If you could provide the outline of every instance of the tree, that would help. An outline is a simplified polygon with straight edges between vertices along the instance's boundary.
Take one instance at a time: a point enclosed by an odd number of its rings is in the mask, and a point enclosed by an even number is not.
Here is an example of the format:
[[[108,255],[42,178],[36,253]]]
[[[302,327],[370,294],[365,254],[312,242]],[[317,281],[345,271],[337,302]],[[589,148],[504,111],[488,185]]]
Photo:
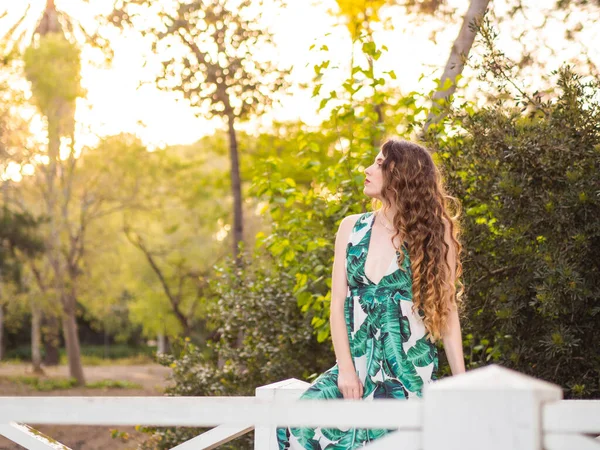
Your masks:
[[[600,390],[597,375],[600,371],[598,342],[593,337],[597,324],[600,271],[596,256],[600,248],[600,205],[598,195],[600,167],[600,111],[598,78],[580,76],[568,65],[553,73],[554,85],[551,89],[526,88],[515,75],[519,69],[495,46],[496,33],[485,20],[479,32],[485,51],[476,69],[480,78],[488,80],[487,95],[492,101],[481,108],[468,101],[452,106],[446,119],[439,124],[437,137],[431,136],[430,145],[435,146],[437,160],[444,166],[449,188],[461,201],[465,213],[461,225],[468,254],[465,264],[465,353],[468,365],[475,367],[493,361],[561,385],[568,397],[597,397]]]
[[[47,120],[48,142],[48,166],[37,166],[45,175],[45,190],[46,212],[49,218],[48,251],[49,260],[54,273],[55,288],[63,309],[62,322],[71,376],[83,385],[84,376],[80,358],[80,347],[75,314],[76,306],[76,298],[71,283],[65,284],[66,278],[76,276],[76,270],[71,261],[64,261],[61,252],[61,234],[63,230],[68,231],[73,240],[72,230],[66,230],[73,172],[76,163],[74,144],[74,124],[75,100],[83,94],[80,85],[80,67],[79,50],[57,30],[55,20],[50,13],[40,24],[39,29],[46,33],[24,53],[26,78],[32,83],[33,97],[37,107]],[[67,138],[71,145],[67,163],[63,163],[60,152],[62,138]]]
[[[26,120],[22,115],[25,102],[23,93],[9,86],[18,78],[18,70],[14,60],[7,56],[4,61],[2,76],[0,78],[0,170],[5,176],[0,183],[2,214],[1,240],[3,244],[0,253],[0,360],[2,356],[3,350],[4,323],[8,308],[15,305],[8,304],[28,290],[27,276],[22,255],[32,258],[42,253],[45,247],[36,234],[41,225],[41,221],[33,216],[30,211],[21,208],[14,198],[17,185],[11,177],[15,176],[15,168],[22,167],[30,162],[33,155],[29,142],[30,135]],[[32,321],[32,359],[34,372],[41,373],[40,332],[40,310],[35,303],[31,301]],[[9,294],[9,289],[14,294]]]
[[[111,17],[111,23],[119,27],[134,27],[152,41],[152,50],[162,58],[162,70],[154,79],[159,88],[180,93],[198,113],[210,117],[217,116],[225,121],[228,128],[231,188],[233,197],[233,256],[238,259],[238,243],[243,242],[242,195],[236,123],[262,112],[272,104],[275,94],[286,86],[285,72],[276,68],[267,55],[272,45],[272,35],[260,26],[262,3],[257,1],[205,0],[200,1],[174,0],[158,4],[149,0],[119,0]],[[150,15],[160,21],[158,26],[154,20],[148,20]]]
[[[375,62],[379,57],[382,52],[376,51],[376,45],[373,34],[373,24],[379,21],[379,10],[388,2],[385,0],[338,0],[339,14],[346,21],[346,25],[350,33],[353,49],[350,65],[351,69],[350,78],[349,82],[353,82],[355,74],[355,57],[363,56],[367,59],[369,73],[373,74],[372,78],[374,77],[375,67]],[[375,131],[373,134],[372,147],[378,147],[380,143],[380,139],[384,132],[383,121],[384,123],[384,107],[381,96],[372,95],[371,99],[375,102],[373,110],[376,115]],[[357,54],[354,49],[355,44],[357,44],[363,47]],[[350,92],[350,97],[354,97],[354,92]],[[371,86],[375,92],[377,86]]]
[[[226,144],[220,136],[216,139],[206,139],[191,146],[168,147],[150,152],[133,136],[121,135],[104,138],[97,147],[86,152],[83,157],[83,165],[87,175],[102,191],[97,194],[112,199],[111,204],[124,206],[118,213],[95,223],[90,229],[90,242],[112,241],[105,245],[93,245],[88,252],[91,279],[94,285],[106,275],[118,289],[103,288],[104,295],[89,287],[86,296],[92,309],[100,311],[107,296],[115,301],[125,291],[130,298],[128,305],[131,320],[142,327],[145,335],[151,337],[175,338],[182,335],[194,338],[195,342],[202,343],[207,339],[210,330],[205,318],[207,305],[207,284],[214,271],[213,267],[224,255],[223,242],[223,219],[228,213],[221,201],[227,194],[228,187],[222,181],[227,175]],[[94,265],[111,265],[110,276],[108,270]]]
[[[24,54],[25,73],[31,84],[33,101],[46,120],[48,139],[47,151],[48,165],[38,165],[38,169],[44,173],[46,183],[44,192],[46,209],[45,213],[49,219],[46,245],[48,260],[53,271],[57,302],[62,306],[62,326],[68,354],[70,375],[81,384],[85,383],[80,357],[79,340],[75,314],[76,298],[65,278],[76,274],[69,261],[64,261],[61,252],[61,234],[66,231],[73,237],[72,230],[63,230],[68,211],[71,177],[75,166],[74,145],[74,132],[75,100],[83,95],[80,83],[80,57],[75,35],[81,34],[98,44],[106,46],[98,35],[90,36],[81,25],[68,15],[57,9],[53,0],[47,0],[41,17],[34,18],[35,28],[28,27],[31,5],[27,4],[25,11],[16,20],[4,13],[2,19],[12,22],[3,38],[7,52],[12,54],[14,49],[27,48]],[[68,142],[69,151],[68,162],[64,165],[61,153],[61,144]]]
[[[466,11],[460,31],[451,49],[449,57],[440,80],[439,87],[432,98],[433,106],[424,127],[424,133],[427,133],[429,126],[438,121],[440,117],[436,107],[440,100],[449,98],[455,92],[459,76],[461,75],[473,44],[480,24],[486,12],[490,0],[471,0],[469,7]]]
[[[0,334],[0,361],[3,356],[4,317],[6,306],[8,289],[4,289],[8,283],[14,285],[17,293],[24,291],[26,287],[22,279],[23,268],[17,255],[18,251],[32,256],[43,251],[43,243],[36,233],[40,222],[27,213],[14,212],[9,209],[4,198],[0,216]],[[34,363],[34,371],[39,373],[41,369],[39,357]]]
[[[256,387],[291,377],[306,378],[312,377],[331,366],[331,361],[335,356],[329,348],[318,344],[311,330],[309,321],[301,312],[292,291],[295,279],[288,269],[280,265],[280,260],[259,250],[247,256],[241,270],[231,257],[219,264],[210,282],[212,295],[216,300],[209,309],[209,318],[218,328],[219,339],[215,342],[210,342],[208,348],[197,346],[188,339],[175,340],[172,353],[159,356],[159,363],[170,368],[170,382],[165,394],[179,396],[252,395]],[[153,435],[140,447],[144,449],[169,449],[200,434],[203,429],[183,427],[147,427],[142,430]],[[252,436],[246,435],[222,447],[226,449],[244,450],[253,448]],[[247,282],[232,289],[237,278],[242,278]],[[243,330],[243,346],[238,345],[239,330]],[[227,362],[221,366],[217,362],[217,355]]]

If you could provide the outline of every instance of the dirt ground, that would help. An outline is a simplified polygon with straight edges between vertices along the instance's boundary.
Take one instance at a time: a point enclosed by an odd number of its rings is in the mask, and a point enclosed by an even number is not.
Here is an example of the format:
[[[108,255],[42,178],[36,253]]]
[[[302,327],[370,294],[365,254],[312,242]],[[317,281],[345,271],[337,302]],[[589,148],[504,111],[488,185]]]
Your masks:
[[[2,402],[1,396],[154,396],[162,394],[167,383],[166,379],[169,369],[157,364],[139,365],[90,366],[84,368],[87,383],[107,379],[134,382],[142,386],[137,389],[129,389],[107,388],[101,389],[77,388],[49,391],[36,391],[29,386],[9,381],[6,377],[23,375],[30,376],[30,365],[0,363],[0,406]],[[69,426],[39,425],[29,424],[41,432],[55,439],[73,450],[84,449],[89,450],[112,449],[116,450],[135,449],[138,443],[149,436],[136,431],[133,427]],[[59,366],[45,369],[47,377],[68,377],[68,368],[64,366]],[[15,450],[24,448],[0,436],[0,450]],[[130,434],[127,442],[110,437],[113,429]]]

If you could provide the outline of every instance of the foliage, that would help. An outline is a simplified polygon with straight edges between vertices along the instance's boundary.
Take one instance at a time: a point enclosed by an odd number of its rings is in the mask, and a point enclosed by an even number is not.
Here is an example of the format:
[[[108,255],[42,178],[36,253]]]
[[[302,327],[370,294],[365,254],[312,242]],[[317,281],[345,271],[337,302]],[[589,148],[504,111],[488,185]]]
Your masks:
[[[371,23],[379,20],[378,14],[380,9],[389,1],[387,0],[336,0],[339,10],[339,15],[345,18],[347,26],[353,40],[357,39],[362,32],[370,29]]]
[[[217,299],[211,312],[211,319],[216,325],[220,339],[214,349],[219,358],[242,374],[249,394],[253,392],[255,387],[291,377],[309,378],[330,364],[333,359],[329,348],[317,344],[308,322],[299,309],[292,291],[296,280],[280,262],[262,251],[258,251],[247,260],[245,269],[235,268],[232,260],[218,268],[214,282],[214,294]]]
[[[43,253],[45,248],[39,236],[40,219],[36,219],[30,214],[26,212],[16,212],[11,210],[5,202],[0,211],[0,283],[2,290],[2,295],[0,299],[0,307],[3,318],[3,322],[0,327],[1,332],[0,341],[0,354],[4,355],[5,342],[4,337],[5,331],[12,332],[21,327],[23,320],[26,316],[26,308],[23,302],[19,301],[23,292],[27,289],[23,274],[23,264],[18,255],[25,254],[32,257]]]
[[[83,96],[83,91],[81,87],[81,69],[80,52],[76,44],[70,42],[59,32],[40,36],[38,41],[27,49],[24,55],[25,73],[32,86],[32,98],[42,114],[48,118],[50,127],[61,135],[70,135],[74,128],[74,118],[75,102],[77,98]]]
[[[152,337],[162,333],[169,337],[196,330],[204,334],[206,275],[222,250],[223,244],[213,237],[220,229],[219,219],[226,214],[222,207],[212,207],[225,195],[223,186],[209,184],[212,178],[220,178],[225,164],[222,158],[214,158],[210,148],[197,146],[192,149],[184,147],[168,147],[150,152],[138,139],[127,135],[106,137],[94,148],[87,151],[82,158],[82,177],[94,181],[87,184],[98,188],[97,195],[115,213],[104,217],[89,227],[89,242],[103,244],[90,245],[87,251],[88,270],[79,292],[91,319],[96,317],[95,329],[131,331],[127,323],[141,326],[145,336]],[[213,214],[205,214],[210,209]]]
[[[369,200],[362,194],[363,168],[370,162],[386,132],[408,137],[424,115],[417,94],[403,95],[388,86],[397,74],[380,70],[378,60],[387,49],[374,42],[370,27],[387,1],[338,0],[339,13],[347,18],[354,51],[346,81],[331,91],[323,80],[333,70],[326,45],[314,46],[324,59],[314,67],[313,95],[330,117],[315,129],[300,123],[276,123],[271,131],[256,137],[240,133],[240,158],[245,180],[253,178],[252,189],[266,223],[254,214],[245,216],[244,227],[249,235],[260,228],[257,244],[269,254],[259,253],[240,270],[228,262],[217,270],[228,231],[227,135],[218,133],[192,145],[148,151],[135,137],[123,135],[105,138],[75,161],[57,159],[62,174],[75,173],[55,194],[72,189],[72,199],[57,199],[73,206],[63,219],[72,227],[62,230],[62,254],[72,254],[64,239],[70,234],[86,244],[72,280],[86,316],[96,327],[126,340],[133,327],[142,325],[145,336],[191,334],[192,340],[176,345],[172,356],[161,356],[161,362],[174,368],[172,395],[250,395],[256,386],[291,376],[308,379],[332,363],[328,322],[334,235],[343,216],[366,211]],[[563,385],[571,397],[598,397],[599,348],[591,332],[598,321],[598,184],[598,84],[585,82],[566,67],[558,75],[558,90],[538,93],[519,87],[518,79],[534,57],[543,62],[543,52],[530,53],[516,66],[498,52],[490,49],[477,71],[495,84],[485,91],[486,106],[464,102],[435,128],[430,143],[446,173],[450,190],[464,205],[466,312],[463,322],[465,354],[470,368],[494,361]],[[198,112],[207,116],[231,113],[242,119],[262,113],[285,83],[286,70],[278,71],[253,47],[271,44],[271,36],[259,29],[251,8],[263,2],[243,0],[239,16],[229,1],[199,2],[119,1],[112,19],[115,26],[143,26],[164,66],[156,80],[160,88],[181,93]],[[52,32],[35,41],[24,54],[26,75],[32,82],[33,102],[62,137],[72,131],[75,100],[81,95],[78,46]],[[0,163],[41,160],[42,149],[31,159],[24,154],[29,141],[24,120],[8,116],[11,108],[10,82],[0,85]],[[19,185],[19,200],[32,212],[44,211],[42,191],[31,189],[27,176]],[[30,224],[10,211],[2,217],[4,234],[23,232]],[[198,430],[156,430],[162,446],[173,445]],[[407,0],[407,11],[441,12],[444,1]],[[10,332],[26,317],[25,302],[12,302],[7,309]],[[48,274],[46,293],[32,285],[29,295],[41,304],[56,295],[54,277]],[[0,263],[3,275],[19,275],[22,268],[10,259],[10,250],[3,246]],[[85,364],[103,364],[104,348],[83,348]],[[111,346],[118,363],[148,360]],[[558,7],[582,6],[586,1],[559,1]],[[484,28],[481,35],[489,46],[495,37]],[[5,298],[12,298],[14,286],[4,286]],[[171,44],[183,53],[163,50]],[[156,11],[157,22],[145,20]],[[19,348],[7,356],[19,357]],[[43,176],[43,163],[35,174]]]
[[[273,47],[272,34],[261,26],[262,2],[249,0],[236,1],[226,0],[211,0],[200,2],[173,0],[160,4],[147,0],[140,1],[122,0],[117,3],[110,19],[111,24],[120,27],[134,27],[150,40],[153,52],[161,57],[162,71],[156,78],[157,86],[162,89],[180,92],[198,112],[204,115],[245,119],[261,112],[272,103],[274,94],[286,86],[285,76],[287,72],[279,70],[266,55]],[[158,21],[149,21],[145,19],[149,13],[157,15]]]
[[[209,352],[186,339],[176,342],[171,354],[159,355],[158,360],[161,364],[172,368],[171,380],[173,384],[165,390],[167,395],[207,396],[253,395],[256,387],[292,377],[304,379],[315,376],[333,363],[334,358],[330,347],[317,344],[308,321],[300,311],[292,291],[294,279],[287,270],[263,254],[256,254],[252,259],[244,261],[243,269],[237,267],[231,259],[218,268],[215,280],[211,283],[214,295],[218,300],[211,311],[210,320],[217,324],[218,342],[209,343]],[[169,448],[198,434],[201,430],[185,428],[167,428],[161,429],[145,428],[154,435],[146,444],[147,448]],[[251,434],[234,443],[230,448],[250,448]]]
[[[557,89],[545,98],[538,92],[529,93],[518,85],[513,68],[500,51],[489,48],[478,68],[481,80],[494,80],[487,93],[493,103],[482,107],[468,101],[457,105],[446,121],[436,125],[429,143],[446,175],[449,191],[461,201],[465,215],[462,226],[465,250],[464,263],[467,308],[463,321],[465,355],[470,369],[493,361],[562,385],[570,396],[589,397],[598,395],[599,348],[592,334],[598,316],[599,276],[597,259],[599,238],[598,181],[599,143],[598,82],[586,82],[567,68],[560,70]],[[364,177],[353,171],[360,169],[374,151],[378,127],[393,126],[407,134],[412,128],[419,129],[422,116],[416,93],[398,102],[401,106],[383,122],[378,122],[372,96],[354,97],[361,88],[351,77],[344,86],[345,96],[334,91],[324,96],[322,107],[333,105],[330,120],[317,132],[293,135],[299,151],[267,158],[252,187],[264,200],[273,222],[271,235],[260,235],[260,241],[297,279],[294,291],[304,312],[310,317],[320,342],[329,338],[328,309],[334,233],[340,220],[366,204],[358,186]],[[367,67],[354,70],[373,83],[373,73]],[[494,37],[483,29],[482,37],[488,48]],[[362,49],[375,57],[379,49],[368,44]],[[314,68],[318,76],[328,69],[328,61]],[[383,105],[391,97],[385,90],[373,90],[380,94]],[[294,157],[296,180],[285,161]],[[332,128],[338,132],[337,141],[328,133]],[[448,373],[447,363],[440,364],[441,373]],[[321,85],[317,83],[314,94],[319,96]],[[452,108],[452,100],[443,107]]]
[[[241,377],[235,373],[230,364],[219,370],[214,364],[208,361],[202,349],[192,343],[188,337],[184,340],[180,339],[174,342],[171,354],[158,355],[157,359],[160,364],[170,367],[172,371],[169,377],[173,384],[165,389],[165,395],[172,396],[217,396],[238,395],[237,390],[248,387],[242,383]],[[191,427],[151,427],[139,426],[139,430],[152,435],[139,447],[143,449],[169,449],[202,433],[207,429]],[[241,439],[249,449],[250,442],[247,436]],[[222,447],[227,449],[240,448],[226,445]]]
[[[113,56],[113,51],[103,29],[98,27],[98,21],[81,20],[81,13],[84,8],[89,7],[89,0],[84,0],[65,2],[58,2],[58,8],[54,1],[45,1],[45,7],[38,7],[43,4],[35,5],[35,0],[26,0],[16,3],[5,3],[0,8],[0,53],[5,61],[7,57],[12,57],[34,43],[38,37],[54,33],[60,33],[70,42],[83,44],[102,51],[106,63],[110,61]]]
[[[17,250],[30,256],[40,253],[44,250],[44,246],[38,234],[38,228],[41,222],[41,219],[35,219],[31,214],[27,213],[14,212],[5,204],[0,212],[0,258],[0,282],[13,282],[19,284],[21,281],[21,265],[16,256]]]
[[[410,123],[420,109],[416,106],[412,97],[403,97],[397,92],[392,94],[384,89],[387,80],[395,78],[394,71],[379,73],[375,64],[386,47],[379,47],[365,34],[354,43],[359,50],[349,76],[340,89],[321,94],[323,73],[329,68],[329,59],[314,67],[316,78],[313,96],[321,97],[321,108],[329,108],[330,118],[317,130],[302,129],[291,136],[293,140],[279,154],[268,157],[257,167],[251,192],[266,203],[266,207],[273,222],[271,234],[260,233],[257,238],[296,280],[294,291],[301,309],[310,316],[320,343],[330,339],[329,312],[331,280],[335,234],[342,219],[347,215],[366,211],[367,198],[362,192],[364,169],[378,152],[378,146],[385,130],[394,128],[400,133],[406,133],[411,129],[403,124]],[[329,51],[322,47],[321,52]]]
[[[452,191],[460,197],[466,212],[464,219],[465,245],[468,251],[465,261],[466,308],[465,315],[466,354],[470,367],[495,362],[561,385],[569,397],[595,397],[599,396],[600,348],[594,336],[598,324],[600,289],[600,267],[597,256],[600,249],[600,109],[597,80],[586,81],[566,66],[557,72],[557,92],[545,100],[538,92],[530,94],[520,88],[514,95],[510,88],[517,85],[514,80],[501,77],[509,71],[496,71],[498,102],[480,109],[468,104],[456,109],[435,143],[449,175],[448,182]]]
[[[19,71],[14,60],[7,57],[0,65],[0,169],[4,172],[10,163],[26,164],[31,155],[27,144],[29,134],[28,130],[29,124],[26,118],[21,114],[26,103],[24,93],[15,86]],[[11,183],[7,180],[4,180],[3,184]],[[2,45],[0,42],[0,54],[2,51]]]

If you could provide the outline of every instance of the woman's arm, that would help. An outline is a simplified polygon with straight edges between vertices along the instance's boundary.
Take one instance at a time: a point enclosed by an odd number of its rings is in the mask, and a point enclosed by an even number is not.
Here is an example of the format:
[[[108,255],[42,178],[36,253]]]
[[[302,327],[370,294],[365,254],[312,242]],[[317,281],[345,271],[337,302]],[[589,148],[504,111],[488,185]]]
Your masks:
[[[453,375],[464,373],[465,370],[460,322],[456,305],[456,301],[451,303],[446,330],[442,337],[445,352]],[[456,270],[456,249],[451,237],[450,228],[448,223],[444,218],[446,227],[445,240],[449,246],[449,250],[447,259],[451,272],[451,285],[455,286]]]
[[[362,397],[363,387],[358,377],[351,357],[347,327],[345,320],[344,308],[348,287],[345,263],[346,257],[346,249],[350,233],[357,219],[357,216],[348,216],[342,220],[336,235],[334,259],[332,274],[331,305],[330,310],[330,323],[332,339],[338,367],[338,386],[344,398],[358,399]]]

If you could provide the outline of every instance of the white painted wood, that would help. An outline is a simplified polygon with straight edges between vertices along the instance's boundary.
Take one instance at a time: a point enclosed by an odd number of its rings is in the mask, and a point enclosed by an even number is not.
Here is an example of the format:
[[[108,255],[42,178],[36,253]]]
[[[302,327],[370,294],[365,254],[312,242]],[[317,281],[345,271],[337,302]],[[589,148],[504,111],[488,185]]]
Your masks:
[[[247,426],[249,422],[259,426],[291,426],[358,427],[416,429],[420,428],[422,403],[419,398],[406,402],[390,399],[379,399],[371,401],[335,399],[331,400],[291,400],[275,398],[272,402],[252,397],[0,397],[0,423],[15,421],[42,424],[115,425],[195,426],[216,426],[220,425]]]
[[[310,386],[310,383],[292,378],[260,387],[255,390],[256,398],[269,403],[275,399],[294,400],[298,399],[303,392]],[[264,450],[278,450],[278,445],[276,435],[276,426],[255,426],[255,433],[254,448]]]
[[[261,398],[275,398],[276,395],[279,398],[284,398],[297,399],[310,385],[310,383],[293,378],[288,379],[262,386],[256,388],[255,393],[260,395]],[[270,397],[266,397],[268,391]]]
[[[542,441],[541,416],[543,403],[562,399],[562,389],[557,386],[496,365],[492,365],[455,376],[446,378],[426,386],[424,391],[423,450],[482,450],[542,450]]]
[[[221,425],[198,436],[172,448],[171,450],[209,450],[214,449],[221,445],[231,441],[240,436],[250,431],[255,427],[251,426],[242,426],[236,427]]]
[[[0,424],[0,434],[12,441],[30,450],[70,450],[68,447],[25,424],[10,422],[7,424]]]
[[[370,450],[420,450],[422,447],[422,439],[420,430],[416,431],[408,431],[404,430],[402,431],[397,431],[378,439],[364,447]]]
[[[544,405],[542,417],[543,421],[543,429],[546,431],[571,433],[575,432],[582,433],[595,433],[600,434],[600,400],[564,400]]]
[[[372,450],[400,449],[405,450],[476,450],[541,450],[543,445],[545,450],[600,450],[600,440],[582,434],[600,434],[600,400],[560,400],[563,392],[559,387],[498,366],[490,366],[458,376],[447,378],[426,386],[423,398],[405,402],[389,399],[379,399],[371,401],[329,400],[296,400],[310,385],[295,378],[256,388],[256,397],[0,397],[0,434],[31,450],[69,449],[32,428],[12,421],[33,423],[97,425],[218,426],[213,429],[174,448],[179,450],[212,449],[249,431],[256,425],[255,448],[259,450],[277,450],[275,430],[277,426],[397,428],[401,430],[367,445]]]
[[[545,450],[600,450],[600,441],[592,437],[576,434],[554,433],[545,433],[543,440]]]

